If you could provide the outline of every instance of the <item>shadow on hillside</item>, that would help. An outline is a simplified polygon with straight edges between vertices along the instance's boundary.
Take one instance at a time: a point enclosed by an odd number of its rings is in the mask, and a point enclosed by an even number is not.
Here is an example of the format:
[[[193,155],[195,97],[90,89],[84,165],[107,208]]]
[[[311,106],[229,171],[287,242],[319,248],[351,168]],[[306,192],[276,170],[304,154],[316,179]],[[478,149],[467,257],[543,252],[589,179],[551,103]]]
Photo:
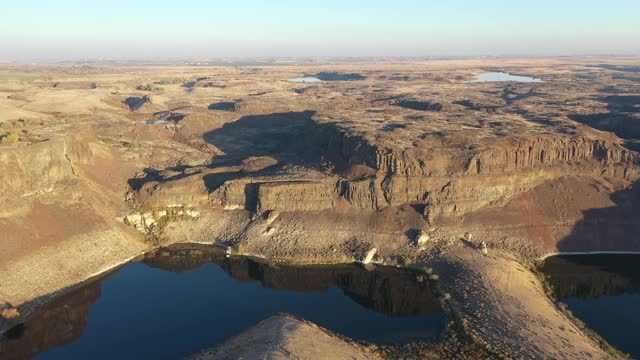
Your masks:
[[[249,176],[261,176],[277,173],[283,166],[288,165],[318,167],[322,156],[322,148],[326,145],[319,126],[312,119],[314,111],[292,112],[245,116],[233,122],[228,123],[218,129],[205,133],[203,139],[221,151],[223,155],[215,157],[209,168],[242,165],[243,171],[238,168],[220,172],[207,174],[203,178],[205,185],[210,193],[227,181],[237,178]],[[159,170],[151,168],[144,169],[144,176],[129,179],[128,183],[131,190],[138,191],[147,183],[155,181],[165,183],[201,173],[190,168],[190,166],[182,165]],[[261,157],[269,157],[277,161],[277,164],[261,167],[257,170],[248,170],[242,162],[254,159]],[[166,176],[167,172],[174,173],[170,176]]]
[[[628,188],[612,194],[610,199],[617,204],[613,207],[583,210],[583,220],[579,221],[574,227],[571,234],[557,243],[558,250],[562,252],[607,251],[640,251],[640,181]]]
[[[502,91],[498,92],[497,94],[507,106],[519,101],[532,97],[539,96],[543,95],[543,93],[538,92],[536,88],[525,85],[519,84],[510,84],[505,86]]]
[[[191,175],[184,172],[186,170],[191,167],[187,165],[180,165],[178,166],[170,167],[163,169],[171,171],[178,172],[174,175],[169,177],[163,177],[160,170],[152,168],[147,168],[143,169],[144,177],[136,177],[128,179],[127,182],[131,190],[136,191],[140,190],[146,183],[154,181],[163,181],[163,182],[179,180],[179,179],[187,177]]]
[[[313,111],[277,113],[263,115],[255,115],[245,116],[236,121],[226,124],[221,128],[206,133],[202,136],[206,142],[213,145],[222,151],[225,155],[215,160],[216,164],[232,164],[250,157],[268,156],[274,158],[280,162],[292,164],[300,164],[317,161],[318,152],[313,143],[309,141],[309,135],[317,125],[312,119]]]
[[[640,96],[628,95],[617,95],[597,98],[598,101],[606,102],[608,113],[590,114],[576,114],[568,116],[573,120],[592,127],[599,130],[612,132],[621,138],[627,140],[626,147],[635,151],[640,151],[640,143],[637,141],[640,140],[640,117],[636,114],[640,112]]]

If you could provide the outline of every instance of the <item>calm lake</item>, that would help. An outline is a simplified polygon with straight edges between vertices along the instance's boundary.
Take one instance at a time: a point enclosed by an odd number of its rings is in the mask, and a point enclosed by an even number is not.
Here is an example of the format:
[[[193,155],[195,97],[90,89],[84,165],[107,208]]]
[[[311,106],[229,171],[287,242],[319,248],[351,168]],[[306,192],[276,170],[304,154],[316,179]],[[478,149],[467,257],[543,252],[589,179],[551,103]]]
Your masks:
[[[553,257],[546,260],[541,270],[548,276],[559,300],[567,305],[574,315],[603,337],[611,344],[621,350],[630,354],[635,358],[640,358],[640,336],[637,331],[637,325],[640,321],[640,262],[640,255],[575,255]]]
[[[319,82],[323,81],[315,77],[298,77],[300,78],[294,78],[288,79],[286,80],[290,82],[301,83],[308,83]]]
[[[241,332],[271,314],[284,312],[309,320],[340,334],[356,339],[381,344],[400,344],[420,340],[433,340],[444,331],[445,316],[427,281],[420,281],[415,272],[383,267],[368,271],[359,265],[317,266],[293,266],[265,264],[246,258],[227,258],[221,250],[213,247],[195,245],[162,249],[140,261],[128,264],[106,277],[73,290],[53,300],[29,317],[23,329],[10,339],[0,342],[0,359],[22,359],[34,357],[38,359],[177,359],[215,345]]]
[[[543,82],[543,80],[536,78],[526,76],[522,76],[512,75],[508,73],[500,72],[487,72],[476,75],[476,79],[465,82],[470,83],[493,82]]]

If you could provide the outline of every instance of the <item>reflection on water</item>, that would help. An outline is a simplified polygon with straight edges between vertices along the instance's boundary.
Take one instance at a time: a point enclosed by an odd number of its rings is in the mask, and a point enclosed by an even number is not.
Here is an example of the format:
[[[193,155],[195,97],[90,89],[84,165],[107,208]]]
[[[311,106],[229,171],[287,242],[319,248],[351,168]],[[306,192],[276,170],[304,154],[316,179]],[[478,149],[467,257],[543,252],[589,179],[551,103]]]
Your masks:
[[[541,269],[547,276],[558,298],[565,303],[574,314],[602,336],[610,343],[623,351],[630,353],[635,357],[640,357],[640,345],[637,334],[637,324],[640,319],[640,255],[578,255],[574,256],[560,256],[547,259]]]
[[[67,344],[79,338],[87,325],[87,316],[89,312],[89,307],[101,296],[101,280],[76,290],[53,300],[29,317],[26,324],[22,328],[20,336],[14,339],[0,341],[0,359],[29,359],[41,352]]]
[[[465,82],[469,83],[492,82],[543,82],[543,80],[536,78],[525,76],[520,76],[512,75],[508,73],[500,72],[487,72],[476,75],[476,79]]]
[[[357,339],[380,343],[403,343],[438,336],[444,328],[444,316],[426,281],[420,282],[413,272],[380,267],[370,272],[358,265],[310,266],[301,267],[265,264],[244,258],[226,258],[222,251],[208,246],[183,246],[158,251],[147,256],[142,262],[129,264],[107,278],[67,293],[41,308],[29,318],[20,338],[0,341],[0,359],[25,359],[36,355],[41,359],[97,358],[179,358],[219,343],[249,327],[259,320],[273,313],[286,312],[309,320],[338,333]]]

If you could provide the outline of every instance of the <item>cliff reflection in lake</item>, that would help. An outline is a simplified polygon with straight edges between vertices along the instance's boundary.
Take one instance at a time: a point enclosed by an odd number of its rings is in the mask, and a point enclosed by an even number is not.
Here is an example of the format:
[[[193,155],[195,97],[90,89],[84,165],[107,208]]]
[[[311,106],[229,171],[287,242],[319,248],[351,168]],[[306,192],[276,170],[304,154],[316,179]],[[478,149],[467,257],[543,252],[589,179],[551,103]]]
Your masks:
[[[296,266],[263,264],[247,258],[227,258],[219,248],[192,245],[163,249],[146,256],[142,262],[128,264],[107,278],[72,291],[41,308],[29,318],[20,337],[0,342],[0,358],[21,359],[34,357],[46,359],[87,358],[141,358],[170,359],[183,357],[226,340],[271,314],[281,312],[289,313],[314,322],[335,332],[355,339],[384,344],[427,340],[438,336],[444,330],[445,318],[438,302],[432,295],[427,281],[420,281],[414,272],[382,267],[369,271],[358,265],[318,266]]]
[[[568,308],[591,328],[607,340],[611,344],[623,351],[629,353],[635,358],[640,358],[640,342],[637,335],[637,324],[640,320],[640,259],[640,255],[575,255],[553,257],[546,260],[542,268],[560,301],[567,304]]]

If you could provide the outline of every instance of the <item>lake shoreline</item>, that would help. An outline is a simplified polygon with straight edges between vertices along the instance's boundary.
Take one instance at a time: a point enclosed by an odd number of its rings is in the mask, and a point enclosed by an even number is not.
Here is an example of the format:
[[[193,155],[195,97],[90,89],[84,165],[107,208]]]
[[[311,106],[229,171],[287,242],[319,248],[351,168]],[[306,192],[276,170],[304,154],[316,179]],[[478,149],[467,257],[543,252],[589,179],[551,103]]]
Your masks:
[[[483,347],[486,346],[493,349],[497,347],[506,346],[502,337],[497,338],[487,337],[487,335],[479,335],[478,331],[484,333],[490,329],[510,328],[509,322],[498,325],[494,324],[479,324],[473,325],[473,312],[470,313],[468,308],[459,306],[461,299],[466,298],[465,302],[470,301],[468,292],[464,290],[460,293],[456,292],[462,290],[455,287],[450,280],[442,280],[450,270],[450,264],[443,268],[441,264],[444,259],[451,259],[444,262],[454,260],[459,261],[466,266],[472,266],[476,260],[471,259],[482,259],[487,257],[483,255],[477,250],[468,248],[468,246],[454,246],[438,256],[432,258],[428,261],[409,266],[392,266],[396,268],[414,271],[425,274],[431,277],[429,274],[439,275],[440,279],[437,283],[436,287],[441,295],[440,301],[444,304],[445,311],[450,317],[463,319],[462,324],[470,324],[462,326],[459,330],[463,336],[469,335],[471,344],[478,344]],[[118,268],[137,259],[141,259],[155,251],[161,251],[163,247],[158,247],[144,252],[112,266],[107,271],[93,274],[95,276],[89,277],[72,287],[60,291],[46,301],[33,308],[31,312],[64,294],[93,281],[114,271]],[[252,258],[269,263],[295,265],[292,263],[270,259],[266,256],[262,256],[253,254],[231,254],[234,250],[230,247],[225,248],[223,244],[216,244],[209,242],[191,242],[189,243],[178,243],[170,245],[186,248],[196,245],[219,248],[222,254],[227,257]],[[548,315],[559,316],[558,320],[551,320],[555,322],[559,321],[570,330],[574,326],[568,326],[576,320],[562,315],[552,315],[559,310],[552,304],[552,300],[544,298],[539,300],[554,307],[548,309],[545,313]],[[493,254],[489,256],[501,262],[514,257],[508,253],[504,253],[497,250],[491,250]],[[480,274],[493,269],[496,265],[477,267],[473,266],[473,273]],[[343,265],[357,263],[359,261],[336,263],[320,263],[315,260],[314,265]],[[574,339],[579,342],[583,341],[587,344],[593,344],[588,331],[585,331],[583,340]],[[501,287],[501,285],[494,283],[487,277],[481,276],[482,282],[488,285]],[[527,350],[527,346],[522,344],[518,346],[524,346],[522,352],[530,355],[535,354],[534,348]],[[479,301],[481,302],[485,301],[482,296],[473,295],[471,302]],[[364,264],[360,261],[361,267],[383,265],[384,264]],[[508,267],[512,273],[515,269],[510,266],[517,266],[515,261]],[[307,262],[297,265],[312,265]],[[468,254],[461,257],[456,254]],[[496,314],[506,309],[497,310]],[[537,341],[532,341],[531,344],[539,343]],[[492,314],[492,309],[487,314]],[[542,330],[530,330],[535,332]],[[567,348],[562,351],[569,351]],[[438,275],[433,278],[438,279]],[[536,312],[532,308],[530,311]],[[440,346],[445,346],[443,342]],[[596,351],[592,347],[591,351]],[[477,258],[478,254],[482,257]],[[493,342],[498,340],[498,343]],[[518,301],[525,301],[523,299]],[[510,312],[513,310],[506,310]]]
[[[608,255],[606,254],[613,255],[640,255],[640,251],[587,251],[585,252],[561,252],[549,253],[544,255],[539,258],[539,260],[543,261],[550,257],[559,256],[587,255]]]

